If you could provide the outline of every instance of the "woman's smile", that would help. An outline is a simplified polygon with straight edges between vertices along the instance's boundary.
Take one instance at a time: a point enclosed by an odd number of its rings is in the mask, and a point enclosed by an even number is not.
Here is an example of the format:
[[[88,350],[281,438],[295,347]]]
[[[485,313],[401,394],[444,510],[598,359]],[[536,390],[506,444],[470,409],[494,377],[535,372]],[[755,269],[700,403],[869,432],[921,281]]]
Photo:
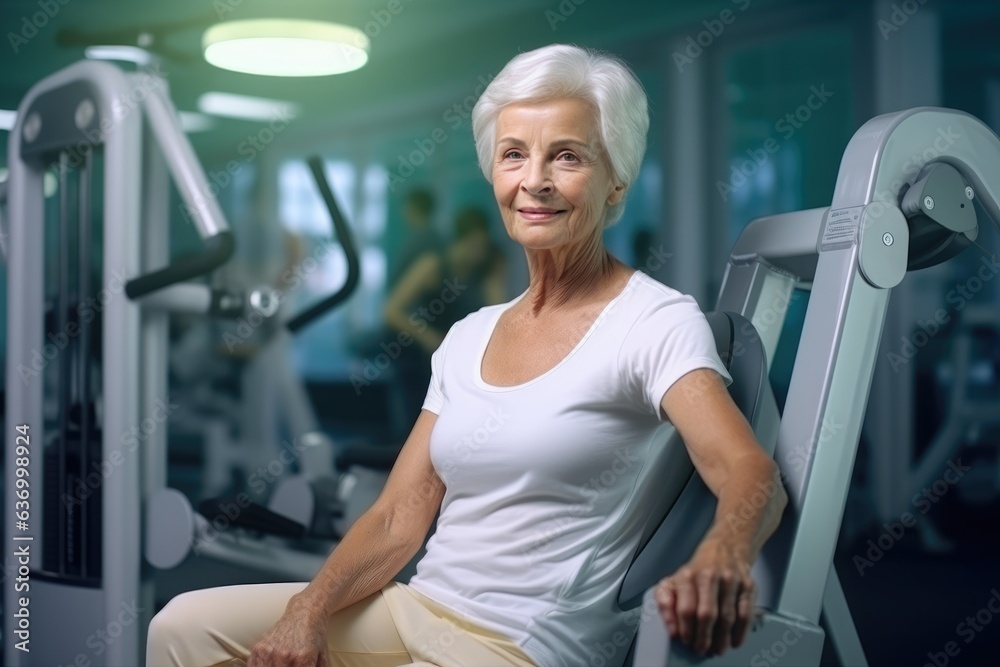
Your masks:
[[[521,207],[516,210],[522,218],[529,222],[543,223],[548,222],[554,219],[565,212],[565,210],[556,209],[544,207]]]

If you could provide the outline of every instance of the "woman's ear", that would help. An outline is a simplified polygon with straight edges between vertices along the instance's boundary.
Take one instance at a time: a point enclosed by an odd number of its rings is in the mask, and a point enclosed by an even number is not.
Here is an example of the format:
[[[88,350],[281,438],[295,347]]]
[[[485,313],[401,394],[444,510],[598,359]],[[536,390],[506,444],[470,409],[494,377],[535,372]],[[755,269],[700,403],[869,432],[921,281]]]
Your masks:
[[[626,190],[625,186],[621,184],[617,184],[609,194],[607,201],[607,206],[615,206],[623,200]]]

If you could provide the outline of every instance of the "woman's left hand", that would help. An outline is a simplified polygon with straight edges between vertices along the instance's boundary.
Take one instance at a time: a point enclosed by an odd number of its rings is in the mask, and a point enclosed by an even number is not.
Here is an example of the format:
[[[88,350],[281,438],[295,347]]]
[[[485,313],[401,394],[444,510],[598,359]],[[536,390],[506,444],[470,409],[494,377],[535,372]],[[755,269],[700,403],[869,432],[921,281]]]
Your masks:
[[[732,646],[740,646],[747,636],[754,608],[755,584],[750,574],[750,562],[738,549],[720,539],[707,538],[700,545],[690,560],[673,574],[661,580],[654,590],[654,598],[671,637],[682,641],[699,654],[721,654]]]

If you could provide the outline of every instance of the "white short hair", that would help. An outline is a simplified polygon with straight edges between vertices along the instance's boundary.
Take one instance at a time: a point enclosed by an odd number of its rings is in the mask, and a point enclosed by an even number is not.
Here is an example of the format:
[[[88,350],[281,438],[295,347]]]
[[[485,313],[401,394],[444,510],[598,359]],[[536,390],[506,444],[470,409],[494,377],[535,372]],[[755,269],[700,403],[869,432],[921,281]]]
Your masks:
[[[646,146],[649,118],[647,98],[641,85],[629,67],[617,58],[576,46],[555,44],[515,56],[491,82],[477,102],[472,113],[472,126],[479,164],[488,181],[492,182],[496,126],[500,111],[509,104],[537,102],[560,98],[578,98],[591,103],[596,110],[601,144],[609,158],[614,180],[628,189],[638,176]],[[620,219],[625,203],[623,198],[621,202],[609,208],[603,224],[607,227]]]

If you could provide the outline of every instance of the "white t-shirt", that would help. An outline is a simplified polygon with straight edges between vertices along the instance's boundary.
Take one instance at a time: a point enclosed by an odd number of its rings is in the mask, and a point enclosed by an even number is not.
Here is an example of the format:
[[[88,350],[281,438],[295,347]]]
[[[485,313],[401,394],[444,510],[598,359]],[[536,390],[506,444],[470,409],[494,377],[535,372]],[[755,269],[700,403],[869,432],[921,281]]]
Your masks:
[[[672,429],[659,410],[662,397],[677,379],[696,368],[715,368],[729,385],[731,380],[717,353],[710,328],[695,300],[637,271],[565,359],[536,379],[509,388],[485,384],[480,372],[483,355],[500,315],[525,295],[505,304],[484,308],[456,323],[432,358],[432,379],[423,408],[439,415],[429,440],[432,463],[446,487],[437,526],[409,586],[509,638],[542,666],[620,665],[638,625],[638,613],[623,614],[616,605],[620,585],[640,540],[646,518],[643,512],[663,476],[657,465]]]

